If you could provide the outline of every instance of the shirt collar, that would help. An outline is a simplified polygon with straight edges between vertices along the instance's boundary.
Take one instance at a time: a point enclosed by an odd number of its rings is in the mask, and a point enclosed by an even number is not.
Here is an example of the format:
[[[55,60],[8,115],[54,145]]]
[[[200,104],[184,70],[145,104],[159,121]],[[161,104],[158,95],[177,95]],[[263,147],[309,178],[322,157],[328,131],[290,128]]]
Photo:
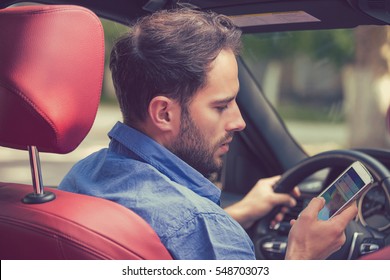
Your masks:
[[[118,121],[108,134],[112,141],[110,145],[110,149],[114,149],[113,141],[117,141],[124,147],[146,162],[154,167],[173,181],[187,187],[199,195],[205,197],[218,204],[220,203],[220,199],[221,191],[200,173],[174,154],[151,138],[137,130],[130,127]]]

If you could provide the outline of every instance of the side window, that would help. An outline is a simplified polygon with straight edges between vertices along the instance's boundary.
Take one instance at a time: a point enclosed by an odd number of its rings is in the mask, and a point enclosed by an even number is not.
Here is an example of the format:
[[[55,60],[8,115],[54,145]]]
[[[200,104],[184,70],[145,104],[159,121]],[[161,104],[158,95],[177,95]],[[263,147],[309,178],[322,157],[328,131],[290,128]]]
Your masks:
[[[355,29],[341,30],[325,30],[256,34],[244,35],[243,40],[244,46],[243,57],[262,87],[264,93],[282,117],[291,133],[307,152],[312,155],[324,151],[333,149],[362,147],[381,148],[390,147],[389,139],[386,127],[386,112],[390,102],[390,78],[388,66],[390,55],[390,45],[388,41],[389,27],[363,26]]]
[[[116,105],[116,101],[114,88],[112,83],[111,74],[109,67],[109,62],[111,50],[115,42],[120,36],[126,32],[128,27],[124,25],[105,19],[101,19],[102,24],[104,29],[105,39],[105,72],[103,84],[102,97],[102,105]]]

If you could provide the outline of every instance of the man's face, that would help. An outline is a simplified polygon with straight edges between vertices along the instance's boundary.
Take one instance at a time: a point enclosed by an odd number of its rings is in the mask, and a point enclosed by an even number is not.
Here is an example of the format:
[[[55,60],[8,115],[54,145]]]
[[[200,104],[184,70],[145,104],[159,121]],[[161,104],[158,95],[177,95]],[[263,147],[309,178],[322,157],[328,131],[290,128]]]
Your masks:
[[[242,130],[246,127],[236,103],[236,98],[239,87],[237,63],[234,54],[230,51],[222,51],[215,60],[209,73],[208,73],[206,86],[196,93],[188,108],[182,108],[181,117],[180,130],[170,149],[179,157],[201,173],[207,176],[213,172],[219,171],[222,167],[222,156],[228,152],[229,148],[229,144],[232,140],[234,132]]]

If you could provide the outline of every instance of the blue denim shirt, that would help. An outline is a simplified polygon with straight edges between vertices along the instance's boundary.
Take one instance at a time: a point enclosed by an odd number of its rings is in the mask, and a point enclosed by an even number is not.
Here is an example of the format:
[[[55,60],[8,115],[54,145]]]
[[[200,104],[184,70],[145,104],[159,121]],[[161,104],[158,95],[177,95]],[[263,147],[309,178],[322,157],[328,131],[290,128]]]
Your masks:
[[[104,198],[121,204],[135,212],[150,224],[174,259],[255,259],[252,242],[241,226],[234,220],[219,206],[220,190],[202,175],[168,150],[147,136],[136,130],[118,122],[109,133],[111,141],[108,149],[103,149],[89,156],[76,164],[65,177],[59,187],[60,189]]]

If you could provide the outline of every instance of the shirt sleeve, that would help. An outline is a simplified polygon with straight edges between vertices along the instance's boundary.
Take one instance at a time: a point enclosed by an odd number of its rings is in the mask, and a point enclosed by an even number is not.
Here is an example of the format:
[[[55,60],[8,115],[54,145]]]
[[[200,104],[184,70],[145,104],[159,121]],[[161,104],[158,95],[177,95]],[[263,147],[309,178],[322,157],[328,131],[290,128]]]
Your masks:
[[[230,218],[230,216],[217,213],[199,213],[193,215],[192,219],[188,220],[173,234],[165,240],[166,247],[171,253],[174,259],[193,260],[255,260],[253,244],[249,237],[240,225]]]

